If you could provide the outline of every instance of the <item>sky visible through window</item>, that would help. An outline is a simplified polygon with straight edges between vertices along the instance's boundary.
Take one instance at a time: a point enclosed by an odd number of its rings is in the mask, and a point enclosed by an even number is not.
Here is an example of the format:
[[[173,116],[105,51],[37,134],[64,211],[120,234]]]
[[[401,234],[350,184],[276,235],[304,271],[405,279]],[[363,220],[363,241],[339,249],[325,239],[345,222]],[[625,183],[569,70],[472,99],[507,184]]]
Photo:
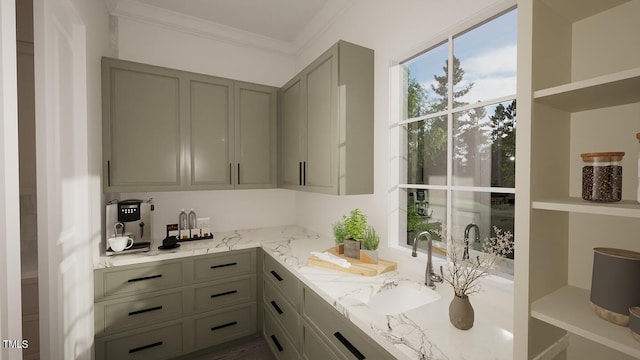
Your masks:
[[[454,54],[460,61],[460,67],[465,71],[463,79],[455,88],[461,88],[472,82],[474,85],[466,95],[459,99],[466,103],[473,103],[514,94],[516,90],[517,22],[517,11],[514,10],[466,32],[454,37]],[[438,86],[433,75],[444,76],[444,68],[448,55],[447,43],[444,43],[403,64],[409,71],[410,76],[420,83],[427,92],[429,99],[437,98],[430,85]]]

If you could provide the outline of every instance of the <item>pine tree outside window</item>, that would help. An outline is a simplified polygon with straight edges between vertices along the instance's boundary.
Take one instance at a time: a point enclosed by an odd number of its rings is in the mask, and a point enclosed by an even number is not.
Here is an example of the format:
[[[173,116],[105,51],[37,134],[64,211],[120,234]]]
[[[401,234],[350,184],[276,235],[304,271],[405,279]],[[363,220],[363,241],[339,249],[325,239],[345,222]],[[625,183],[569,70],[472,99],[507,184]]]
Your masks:
[[[480,239],[491,237],[494,224],[504,230],[513,231],[515,198],[516,74],[516,26],[517,10],[513,9],[461,33],[452,34],[443,42],[401,63],[402,82],[401,161],[399,192],[401,208],[401,235],[406,232],[406,246],[410,245],[415,234],[420,231],[446,228],[456,238],[462,238],[466,225],[474,223],[480,228]],[[470,250],[480,251],[480,245],[470,241]]]

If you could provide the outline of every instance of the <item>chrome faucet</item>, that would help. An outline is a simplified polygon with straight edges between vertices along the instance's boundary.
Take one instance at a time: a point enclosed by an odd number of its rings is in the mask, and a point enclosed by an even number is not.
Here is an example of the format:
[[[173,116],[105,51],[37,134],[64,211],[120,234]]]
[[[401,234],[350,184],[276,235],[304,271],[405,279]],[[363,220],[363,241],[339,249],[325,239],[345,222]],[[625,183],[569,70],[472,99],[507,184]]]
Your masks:
[[[427,239],[427,264],[425,272],[425,285],[435,289],[435,282],[441,283],[443,281],[441,276],[437,275],[433,272],[432,257],[432,237],[428,231],[423,231],[416,235],[413,240],[412,257],[417,257],[417,244],[419,239],[424,235]]]
[[[479,227],[475,224],[471,223],[466,226],[466,227],[464,231],[464,242],[465,248],[464,246],[463,260],[468,260],[469,258],[469,233],[472,228],[475,229],[475,242],[479,244],[480,240]]]

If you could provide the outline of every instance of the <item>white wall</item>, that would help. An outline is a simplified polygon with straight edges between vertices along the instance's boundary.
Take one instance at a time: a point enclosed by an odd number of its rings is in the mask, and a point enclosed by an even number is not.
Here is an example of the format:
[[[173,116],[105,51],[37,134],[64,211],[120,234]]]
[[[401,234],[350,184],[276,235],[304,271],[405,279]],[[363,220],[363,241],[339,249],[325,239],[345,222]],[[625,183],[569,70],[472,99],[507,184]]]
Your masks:
[[[121,59],[139,62],[222,77],[280,87],[288,79],[293,76],[293,58],[282,53],[252,48],[206,37],[184,31],[178,31],[165,26],[138,21],[131,18],[118,17],[116,22],[117,34],[117,57]]]
[[[134,193],[120,194],[120,199],[140,199],[145,201],[149,198],[153,198],[155,209],[152,215],[153,228],[152,237],[160,245],[160,241],[165,237],[167,224],[177,224],[179,212],[184,208],[187,213],[192,207],[199,218],[206,217],[211,217],[211,231],[218,232],[254,228],[295,224],[295,192],[282,189],[270,189],[268,190],[230,190],[175,192]]]

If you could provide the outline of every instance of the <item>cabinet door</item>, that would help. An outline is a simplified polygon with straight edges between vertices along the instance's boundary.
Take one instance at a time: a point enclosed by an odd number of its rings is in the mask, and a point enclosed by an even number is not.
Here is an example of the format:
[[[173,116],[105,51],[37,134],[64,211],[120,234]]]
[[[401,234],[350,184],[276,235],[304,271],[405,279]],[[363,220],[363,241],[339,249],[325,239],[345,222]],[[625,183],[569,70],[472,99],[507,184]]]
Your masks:
[[[172,189],[178,188],[181,184],[181,150],[182,146],[180,122],[180,103],[182,95],[178,73],[170,70],[141,64],[118,61],[104,58],[103,63],[103,137],[105,172],[107,178],[104,185],[106,191]]]
[[[292,189],[298,189],[302,184],[302,163],[304,159],[304,155],[303,150],[306,145],[306,130],[304,126],[306,119],[303,112],[304,106],[303,87],[301,77],[297,77],[283,87],[281,91],[281,129],[280,138],[281,144],[280,155],[281,163],[280,178],[282,187]]]
[[[276,187],[277,155],[277,138],[276,134],[277,104],[276,100],[277,88],[246,83],[236,82],[235,87],[235,177],[234,183],[236,188],[269,188]]]
[[[337,107],[337,58],[335,48],[326,53],[313,64],[306,73],[307,136],[307,153],[306,162],[303,166],[304,183],[311,191],[329,193],[337,193],[338,164],[337,159],[338,150]]]
[[[232,144],[234,136],[233,130],[233,100],[232,96],[233,82],[229,80],[221,79],[205,76],[192,76],[189,80],[189,89],[190,99],[189,103],[190,135],[190,185],[195,188],[232,188]]]

